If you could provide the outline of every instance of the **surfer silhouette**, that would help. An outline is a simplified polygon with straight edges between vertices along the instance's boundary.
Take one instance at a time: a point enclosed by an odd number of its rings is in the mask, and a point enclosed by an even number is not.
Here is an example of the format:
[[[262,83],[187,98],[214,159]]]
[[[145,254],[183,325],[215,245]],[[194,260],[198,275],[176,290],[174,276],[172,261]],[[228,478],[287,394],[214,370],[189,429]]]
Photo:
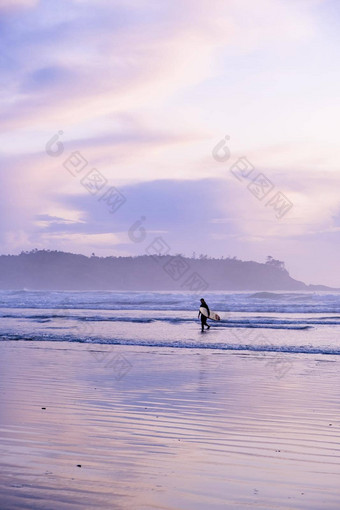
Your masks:
[[[202,297],[200,300],[200,308],[205,308],[207,312],[207,316],[199,310],[198,317],[198,318],[201,317],[201,327],[202,327],[201,331],[203,332],[204,330],[204,326],[207,326],[208,330],[210,327],[207,323],[207,319],[210,315],[210,311],[208,306],[204,299]]]

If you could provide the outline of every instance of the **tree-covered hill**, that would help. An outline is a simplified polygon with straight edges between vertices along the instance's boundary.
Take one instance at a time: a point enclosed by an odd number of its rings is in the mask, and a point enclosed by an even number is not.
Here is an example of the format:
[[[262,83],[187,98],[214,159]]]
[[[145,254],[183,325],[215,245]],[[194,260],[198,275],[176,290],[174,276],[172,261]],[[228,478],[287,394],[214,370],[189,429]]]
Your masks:
[[[57,251],[35,250],[31,252],[23,252],[19,255],[0,255],[0,289],[56,290],[190,290],[194,291],[215,290],[320,290],[328,288],[321,286],[309,286],[290,277],[282,262],[269,257],[265,263],[239,260],[235,258],[219,259],[205,257],[189,258],[181,256],[158,256],[146,255],[134,257],[107,257],[87,256]]]

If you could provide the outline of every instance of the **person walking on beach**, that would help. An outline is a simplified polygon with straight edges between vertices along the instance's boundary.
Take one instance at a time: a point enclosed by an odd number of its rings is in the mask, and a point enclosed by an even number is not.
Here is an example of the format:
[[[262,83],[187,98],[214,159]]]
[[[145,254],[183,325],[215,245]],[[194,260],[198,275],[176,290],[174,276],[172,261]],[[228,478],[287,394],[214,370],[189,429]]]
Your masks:
[[[204,330],[204,326],[207,326],[208,330],[210,327],[211,326],[207,324],[207,318],[208,317],[210,316],[210,312],[209,308],[207,304],[203,298],[201,298],[200,301],[200,307],[202,307],[206,309],[207,310],[207,317],[203,314],[199,309],[198,318],[201,317],[201,327],[202,327],[201,331],[203,332]]]

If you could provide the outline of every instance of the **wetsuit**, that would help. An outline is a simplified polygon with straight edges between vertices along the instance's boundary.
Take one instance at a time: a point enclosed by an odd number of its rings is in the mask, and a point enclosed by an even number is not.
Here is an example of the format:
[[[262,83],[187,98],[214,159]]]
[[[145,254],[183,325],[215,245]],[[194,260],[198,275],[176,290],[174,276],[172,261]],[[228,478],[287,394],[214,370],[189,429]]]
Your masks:
[[[204,315],[199,311],[198,317],[201,316],[201,320],[202,332],[204,329],[204,325],[206,325],[209,329],[210,327],[207,323],[207,317]],[[208,306],[205,301],[202,305],[201,303],[201,307],[203,307],[207,310],[208,314],[209,317],[210,315],[210,311]]]

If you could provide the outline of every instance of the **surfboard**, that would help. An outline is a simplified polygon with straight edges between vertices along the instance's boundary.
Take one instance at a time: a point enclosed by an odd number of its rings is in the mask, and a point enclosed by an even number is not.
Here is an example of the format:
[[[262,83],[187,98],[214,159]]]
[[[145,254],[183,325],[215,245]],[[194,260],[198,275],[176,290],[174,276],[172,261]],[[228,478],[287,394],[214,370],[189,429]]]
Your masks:
[[[208,312],[206,308],[204,307],[200,307],[199,310],[202,314],[203,315],[208,318],[213,320],[218,321],[220,320],[220,316],[216,313],[212,311],[210,311],[210,315],[208,317]]]

